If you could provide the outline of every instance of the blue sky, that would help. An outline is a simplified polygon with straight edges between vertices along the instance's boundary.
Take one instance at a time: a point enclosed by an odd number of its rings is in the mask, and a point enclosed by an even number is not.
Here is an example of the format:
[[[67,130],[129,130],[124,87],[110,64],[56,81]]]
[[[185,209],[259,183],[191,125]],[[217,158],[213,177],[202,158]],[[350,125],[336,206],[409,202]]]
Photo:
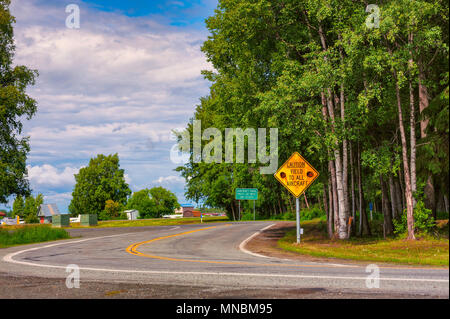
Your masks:
[[[100,10],[114,12],[119,12],[124,15],[132,17],[146,16],[150,18],[162,19],[163,16],[169,24],[177,26],[195,26],[201,28],[204,26],[204,18],[212,14],[212,13],[217,4],[217,1],[204,1],[200,0],[194,1],[169,0],[165,1],[131,1],[109,0],[98,0],[94,1],[84,1],[90,8],[94,8]]]
[[[175,144],[170,131],[183,128],[192,116],[200,97],[207,95],[209,91],[209,84],[200,73],[203,69],[213,69],[200,50],[201,43],[209,36],[203,21],[213,13],[217,5],[216,0],[174,1],[135,1],[97,0],[87,1],[69,0],[12,0],[11,11],[16,18],[15,31],[16,50],[15,63],[37,69],[40,75],[35,86],[28,89],[28,94],[38,101],[38,112],[32,120],[25,122],[23,134],[30,137],[31,150],[27,162],[30,181],[34,194],[43,193],[45,203],[56,203],[62,212],[67,210],[74,184],[74,175],[96,155],[118,153],[121,166],[133,191],[154,186],[162,186],[174,191],[180,202],[184,202],[184,181],[173,169],[179,165],[170,162],[170,149]],[[68,15],[64,8],[71,3],[80,5],[80,29],[67,29],[64,23]]]

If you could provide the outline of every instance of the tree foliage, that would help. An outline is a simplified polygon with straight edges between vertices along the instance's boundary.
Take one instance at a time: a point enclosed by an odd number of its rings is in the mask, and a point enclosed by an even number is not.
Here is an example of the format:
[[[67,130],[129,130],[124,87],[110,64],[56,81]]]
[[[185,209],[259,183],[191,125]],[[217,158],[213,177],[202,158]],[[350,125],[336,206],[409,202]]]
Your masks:
[[[202,72],[211,83],[210,94],[199,101],[193,120],[201,120],[202,128],[216,127],[223,133],[226,128],[279,128],[279,163],[283,163],[295,150],[300,153],[322,173],[316,187],[305,192],[311,202],[327,208],[330,235],[344,239],[350,236],[347,226],[349,218],[353,216],[353,231],[358,227],[360,234],[370,234],[366,213],[366,202],[373,202],[383,211],[386,234],[393,234],[393,219],[399,219],[406,207],[408,223],[413,222],[413,195],[421,192],[420,188],[431,174],[436,181],[436,200],[448,194],[448,1],[402,0],[381,2],[379,25],[370,24],[366,1],[336,0],[220,0],[214,15],[206,20],[210,35],[201,48],[216,70]],[[189,163],[176,169],[187,179],[186,198],[226,210],[230,217],[236,218],[238,205],[234,198],[234,189],[238,187],[258,188],[260,196],[256,204],[259,215],[276,215],[293,210],[292,198],[272,176],[259,174],[260,163],[229,163],[215,164],[194,162],[192,151]],[[193,137],[193,121],[185,129]],[[414,228],[408,226],[409,237],[414,239]],[[253,203],[242,202],[245,210]],[[361,219],[355,224],[357,210]],[[433,103],[439,95],[441,103]],[[421,135],[423,126],[428,135]],[[203,147],[211,141],[203,140]]]
[[[15,21],[9,10],[10,0],[0,0],[0,112],[0,203],[6,203],[9,196],[14,194],[27,195],[30,193],[29,183],[26,178],[27,173],[26,166],[26,160],[29,150],[29,142],[28,138],[21,135],[22,131],[22,121],[25,119],[29,120],[35,113],[37,108],[36,101],[26,94],[26,87],[33,85],[38,74],[36,70],[31,70],[24,66],[14,66],[13,61],[15,49],[14,43],[13,24]]]
[[[128,197],[131,193],[128,185],[125,181],[124,174],[124,170],[120,169],[119,158],[117,154],[107,156],[100,154],[96,157],[91,159],[88,166],[80,169],[79,173],[75,175],[76,184],[72,193],[72,200],[69,207],[70,213],[74,216],[81,214],[100,214],[105,208],[106,201],[111,200],[120,204],[125,205]]]
[[[175,208],[179,208],[180,206],[175,195],[170,191],[162,187],[156,187],[149,189],[144,189],[133,193],[133,195],[129,199],[127,205],[127,209],[134,209],[139,211],[139,215],[141,219],[148,218],[159,218],[163,215],[168,214],[172,214]]]

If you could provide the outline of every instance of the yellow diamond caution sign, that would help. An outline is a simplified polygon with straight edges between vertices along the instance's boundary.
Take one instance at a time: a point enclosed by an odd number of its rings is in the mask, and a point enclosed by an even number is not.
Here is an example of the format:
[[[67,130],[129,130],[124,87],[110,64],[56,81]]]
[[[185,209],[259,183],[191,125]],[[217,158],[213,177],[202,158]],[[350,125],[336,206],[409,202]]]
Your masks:
[[[297,152],[294,152],[291,156],[278,170],[274,175],[277,180],[284,186],[297,198],[308,188],[319,175],[316,169],[310,164]]]

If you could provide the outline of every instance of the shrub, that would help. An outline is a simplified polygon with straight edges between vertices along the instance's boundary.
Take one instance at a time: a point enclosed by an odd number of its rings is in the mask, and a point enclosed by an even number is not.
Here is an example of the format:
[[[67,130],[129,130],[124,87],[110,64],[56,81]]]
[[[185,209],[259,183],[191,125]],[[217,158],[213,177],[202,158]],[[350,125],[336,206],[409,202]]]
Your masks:
[[[296,218],[296,216],[294,212],[285,212],[282,216],[282,220],[295,220]]]
[[[302,221],[311,220],[318,218],[321,220],[326,220],[326,213],[322,210],[317,207],[313,207],[309,209],[302,209],[300,213],[300,218]],[[294,218],[295,220],[295,215]]]
[[[116,202],[112,200],[107,200],[105,203],[105,209],[101,212],[98,215],[98,220],[122,220],[127,219],[127,215],[123,212],[124,206],[118,202]]]
[[[127,216],[126,213],[122,212],[117,214],[118,215],[113,216],[108,213],[109,212],[103,211],[98,215],[98,220],[104,221],[107,220],[127,220]]]
[[[418,201],[414,210],[414,228],[416,232],[427,234],[435,227],[435,223],[431,210],[425,208],[425,205],[423,201]],[[394,233],[398,235],[402,234],[407,233],[407,214],[405,209],[402,215],[400,221],[395,220],[393,221],[395,228]]]
[[[33,214],[30,214],[25,217],[25,222],[28,224],[34,224],[39,223],[39,220],[37,216]]]
[[[247,212],[245,213],[243,213],[241,217],[241,220],[247,221],[252,220],[254,220],[254,216],[253,213]]]

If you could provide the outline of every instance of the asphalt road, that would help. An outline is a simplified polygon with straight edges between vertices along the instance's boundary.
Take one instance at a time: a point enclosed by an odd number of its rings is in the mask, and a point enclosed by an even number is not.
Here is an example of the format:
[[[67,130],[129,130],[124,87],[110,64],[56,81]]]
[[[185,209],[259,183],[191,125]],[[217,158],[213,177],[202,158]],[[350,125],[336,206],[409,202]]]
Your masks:
[[[404,298],[449,298],[449,269],[378,265],[379,275],[379,287],[368,277],[375,272],[367,272],[366,264],[318,262],[265,257],[246,250],[244,242],[257,232],[271,226],[271,222],[226,223],[152,227],[79,229],[70,230],[71,235],[79,237],[69,240],[13,247],[0,250],[0,271],[4,276],[49,278],[47,279],[63,279],[67,277],[66,266],[74,264],[80,268],[80,290],[91,282],[170,286],[177,287],[192,287],[192,292],[198,287],[208,287],[212,289],[228,289],[242,292],[235,297],[245,296],[245,291],[252,293],[248,296],[252,298],[284,298],[279,292],[285,290],[290,292],[289,298],[296,298],[295,291],[301,292],[307,290],[314,292],[329,291],[354,298],[360,296],[394,298],[398,296]],[[65,281],[58,280],[59,289],[65,289]],[[173,297],[183,297],[174,293]],[[195,297],[209,296],[200,294]]]

